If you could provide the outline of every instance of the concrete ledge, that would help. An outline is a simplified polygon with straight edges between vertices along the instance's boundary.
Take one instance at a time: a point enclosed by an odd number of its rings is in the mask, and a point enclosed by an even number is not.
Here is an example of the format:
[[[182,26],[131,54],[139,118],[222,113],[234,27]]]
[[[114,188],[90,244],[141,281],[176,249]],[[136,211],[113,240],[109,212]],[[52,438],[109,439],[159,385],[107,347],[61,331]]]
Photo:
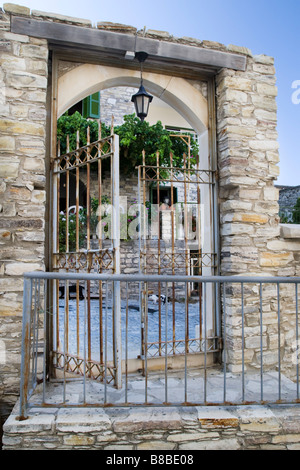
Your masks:
[[[57,450],[64,449],[134,450],[235,450],[249,449],[300,450],[300,406],[296,405],[213,407],[168,407],[134,408],[73,408],[35,409],[25,421],[17,421],[17,405],[3,427],[3,450],[30,449],[34,450],[47,449]]]
[[[280,224],[280,234],[282,238],[291,238],[295,239],[296,238],[300,238],[300,224]]]

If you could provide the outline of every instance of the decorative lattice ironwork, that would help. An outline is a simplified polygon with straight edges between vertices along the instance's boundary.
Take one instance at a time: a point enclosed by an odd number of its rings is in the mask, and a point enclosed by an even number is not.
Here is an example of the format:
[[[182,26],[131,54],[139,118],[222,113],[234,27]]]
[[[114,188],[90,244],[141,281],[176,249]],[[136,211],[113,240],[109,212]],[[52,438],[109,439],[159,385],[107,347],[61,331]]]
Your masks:
[[[83,358],[69,353],[65,353],[58,351],[53,351],[54,359],[54,368],[65,371],[66,373],[77,374],[75,375],[85,376],[93,380],[104,381],[109,385],[115,378],[115,371],[114,367],[109,366],[105,367],[105,365],[98,362],[94,360],[86,360]],[[84,368],[84,363],[85,365],[85,371]]]
[[[53,173],[55,174],[63,172],[80,167],[98,160],[99,158],[103,160],[103,159],[111,157],[113,155],[112,146],[112,140],[110,135],[109,137],[102,139],[85,146],[78,148],[63,155],[59,156],[54,159],[54,169]]]
[[[55,270],[65,269],[70,270],[78,270],[88,272],[92,270],[95,272],[102,272],[105,270],[113,270],[113,252],[109,249],[105,249],[101,250],[85,252],[63,253],[54,253],[55,265]]]

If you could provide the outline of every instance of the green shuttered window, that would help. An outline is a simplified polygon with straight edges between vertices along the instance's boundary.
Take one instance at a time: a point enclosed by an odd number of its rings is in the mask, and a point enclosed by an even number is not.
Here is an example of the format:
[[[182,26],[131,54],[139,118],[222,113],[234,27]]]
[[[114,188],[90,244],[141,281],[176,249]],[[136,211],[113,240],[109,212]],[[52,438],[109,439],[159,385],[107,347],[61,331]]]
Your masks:
[[[87,97],[83,100],[83,104],[82,109],[84,119],[85,118],[90,118],[99,119],[100,117],[100,92],[97,92]]]

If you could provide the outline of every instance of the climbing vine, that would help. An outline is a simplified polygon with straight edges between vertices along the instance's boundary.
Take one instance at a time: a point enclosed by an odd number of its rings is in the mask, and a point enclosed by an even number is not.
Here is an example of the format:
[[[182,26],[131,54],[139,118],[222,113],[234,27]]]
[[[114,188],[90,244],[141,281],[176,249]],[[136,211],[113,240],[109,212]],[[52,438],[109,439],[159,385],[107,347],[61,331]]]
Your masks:
[[[130,115],[125,115],[123,124],[114,128],[114,132],[119,135],[120,151],[120,171],[124,174],[131,174],[135,172],[135,168],[142,163],[142,151],[145,150],[146,158],[146,164],[151,165],[156,164],[156,153],[158,150],[160,157],[160,166],[170,166],[170,151],[173,155],[173,163],[174,167],[183,167],[183,154],[188,152],[187,146],[178,133],[178,137],[171,137],[171,132],[165,129],[160,121],[151,126],[147,121],[142,121],[133,114]],[[66,113],[58,119],[57,130],[57,136],[60,141],[60,154],[66,153],[66,135],[69,135],[69,144],[70,150],[76,149],[76,134],[79,129],[79,146],[84,146],[87,142],[87,128],[90,127],[90,142],[98,141],[98,122],[83,118],[79,112],[76,112],[70,116]],[[190,133],[191,153],[191,165],[195,164],[198,153],[198,144]],[[102,137],[110,136],[110,128],[103,123],[101,126]]]

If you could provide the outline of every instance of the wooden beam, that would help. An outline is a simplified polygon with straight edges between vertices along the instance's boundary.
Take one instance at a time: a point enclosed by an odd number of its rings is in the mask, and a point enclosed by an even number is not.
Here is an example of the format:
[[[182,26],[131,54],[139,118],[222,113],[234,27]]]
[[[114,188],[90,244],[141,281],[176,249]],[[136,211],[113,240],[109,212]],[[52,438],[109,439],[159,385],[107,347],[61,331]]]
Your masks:
[[[71,25],[30,19],[26,17],[20,17],[12,16],[11,21],[11,32],[46,39],[53,44],[61,44],[81,47],[86,45],[86,48],[101,51],[110,51],[121,53],[121,57],[125,58],[126,51],[144,51],[148,53],[150,58],[161,60],[168,60],[170,64],[180,62],[186,65],[190,63],[196,66],[206,66],[219,69],[223,68],[227,68],[244,71],[246,67],[246,57],[241,55],[186,45],[126,34]]]

